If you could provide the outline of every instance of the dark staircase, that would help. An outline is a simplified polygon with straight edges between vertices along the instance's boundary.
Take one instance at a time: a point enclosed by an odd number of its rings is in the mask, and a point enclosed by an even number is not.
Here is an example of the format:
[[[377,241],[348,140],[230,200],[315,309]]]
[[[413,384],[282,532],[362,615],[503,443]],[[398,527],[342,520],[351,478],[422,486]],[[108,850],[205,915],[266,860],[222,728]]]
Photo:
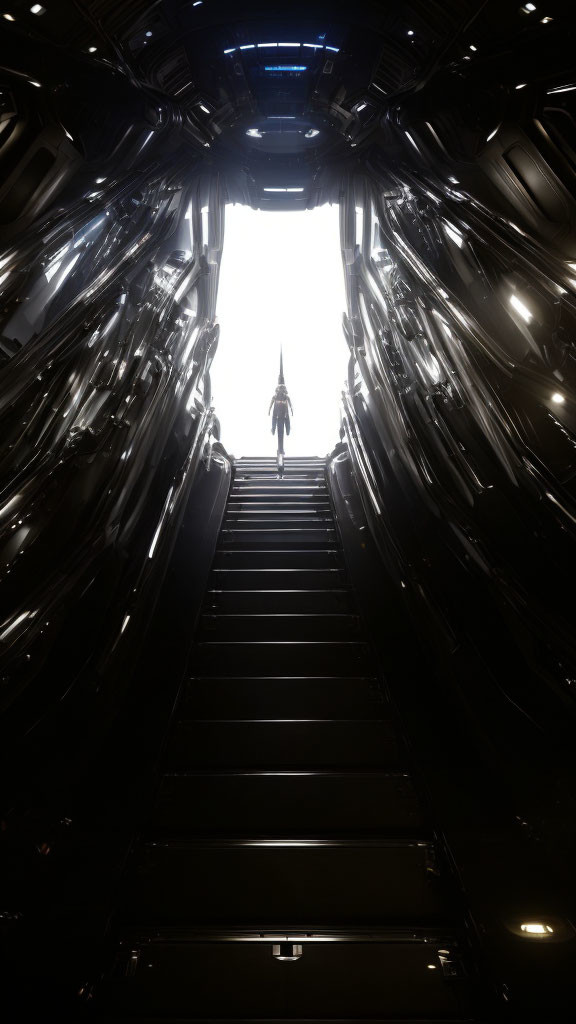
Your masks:
[[[238,462],[196,635],[189,678],[180,697],[161,760],[162,776],[154,811],[135,845],[126,874],[119,924],[120,954],[96,996],[98,1018],[107,1021],[469,1021],[472,984],[462,920],[450,875],[411,778],[408,755],[348,580],[321,459],[286,459],[285,475],[279,479],[273,459],[243,459]]]

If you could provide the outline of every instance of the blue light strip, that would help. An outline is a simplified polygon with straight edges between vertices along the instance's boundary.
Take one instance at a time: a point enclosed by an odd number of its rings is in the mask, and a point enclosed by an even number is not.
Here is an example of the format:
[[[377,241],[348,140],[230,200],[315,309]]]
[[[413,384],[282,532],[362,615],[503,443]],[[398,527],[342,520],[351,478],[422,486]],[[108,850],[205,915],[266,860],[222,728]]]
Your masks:
[[[274,65],[270,66],[265,66],[264,71],[295,71],[297,72],[307,70],[307,66],[301,65]]]
[[[325,49],[336,53],[340,52],[338,48],[320,43],[319,44],[305,43],[286,43],[266,42],[268,43],[248,44],[224,50],[224,54],[229,54],[234,52],[238,49],[243,50],[258,48],[283,47],[297,47],[301,46],[314,49]]]

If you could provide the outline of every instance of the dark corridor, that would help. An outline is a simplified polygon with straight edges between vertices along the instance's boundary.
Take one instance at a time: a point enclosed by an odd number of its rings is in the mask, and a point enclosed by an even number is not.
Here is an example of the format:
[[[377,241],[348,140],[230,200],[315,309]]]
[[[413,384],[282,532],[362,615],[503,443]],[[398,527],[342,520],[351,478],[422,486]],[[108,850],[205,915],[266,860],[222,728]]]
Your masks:
[[[2,754],[0,928],[5,1019],[173,1023],[565,1021],[576,1011],[574,854],[576,834],[574,581],[576,568],[576,115],[575,16],[562,4],[455,0],[237,6],[208,0],[46,0],[46,5],[12,0],[0,16],[0,733]],[[218,284],[227,206],[234,203],[292,218],[327,203],[338,206],[346,302],[339,345],[349,352],[339,432],[325,458],[296,457],[287,434],[284,465],[262,457],[234,459],[234,436],[222,436],[209,371],[219,355]],[[247,356],[240,386],[249,402],[255,368]]]

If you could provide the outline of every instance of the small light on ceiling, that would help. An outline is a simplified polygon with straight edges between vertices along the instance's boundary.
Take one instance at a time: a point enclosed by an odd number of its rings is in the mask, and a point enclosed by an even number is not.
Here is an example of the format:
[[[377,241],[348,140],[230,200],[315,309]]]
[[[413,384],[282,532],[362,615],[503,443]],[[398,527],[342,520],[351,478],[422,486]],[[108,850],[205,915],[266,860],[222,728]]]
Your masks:
[[[414,35],[414,31],[412,30],[408,30],[407,33],[408,36],[412,36]]]
[[[547,16],[541,19],[541,24],[545,24],[544,25],[549,23],[554,19],[551,17]]]
[[[525,4],[525,10],[532,12],[536,10],[536,5],[530,2]]]
[[[30,9],[31,13],[36,14],[34,15],[40,16],[46,13],[46,8],[39,4],[34,4]]]
[[[367,104],[366,102],[362,102],[361,104],[357,105],[356,109],[355,107],[357,113],[361,112],[362,110],[366,108]]]
[[[498,131],[498,127],[491,132],[487,138],[487,142],[492,140],[496,135]]]
[[[470,43],[469,49],[475,52],[477,52],[477,48],[475,45],[471,44]]]
[[[92,46],[88,48],[88,52],[91,53],[93,53],[97,51],[97,47],[96,46]]]
[[[98,184],[100,184],[106,181],[106,178],[104,177],[100,177],[96,179],[95,178],[95,183]]]
[[[148,38],[152,37],[153,33],[152,31],[148,30],[145,34]]]
[[[255,44],[249,44],[241,46],[240,45],[240,50],[245,50],[255,48]]]
[[[541,923],[533,923],[523,923],[520,925],[520,929],[524,934],[537,937],[546,937],[554,932],[551,926]]]
[[[207,108],[204,104],[200,103],[199,106],[202,111],[207,114],[211,113],[210,112],[209,108]]]
[[[224,54],[229,54],[235,51],[236,48],[231,48],[224,50]]]
[[[437,965],[433,964],[429,964],[427,965],[428,969],[437,969]]]
[[[29,80],[31,85],[35,87],[39,88],[43,87],[40,85],[42,84],[37,81],[33,80]]]
[[[519,299],[517,295],[513,294],[509,297],[509,301],[512,306],[520,315],[526,323],[530,323],[532,319],[532,314],[526,305]]]
[[[305,132],[305,137],[308,138],[312,138],[316,137],[319,133],[319,130],[317,129],[312,128]]]
[[[455,184],[459,184],[459,180],[457,179],[453,176],[449,176],[448,180],[452,183]]]
[[[565,396],[558,392],[552,393],[551,400],[556,404],[565,404]],[[528,930],[532,927],[536,927],[536,926],[522,925],[522,930]],[[551,927],[547,926],[550,933],[553,929]],[[537,926],[538,928],[542,926]]]
[[[517,90],[524,89],[522,88],[526,87],[527,83],[521,83],[515,86],[516,91]]]
[[[193,6],[197,6],[202,5],[203,1],[204,0],[195,0],[195,2],[191,5]]]
[[[16,19],[9,13],[5,13],[2,15],[4,19],[9,21],[10,22],[15,22]]]
[[[258,128],[250,128],[246,131],[246,135],[253,138],[263,138],[262,134]]]

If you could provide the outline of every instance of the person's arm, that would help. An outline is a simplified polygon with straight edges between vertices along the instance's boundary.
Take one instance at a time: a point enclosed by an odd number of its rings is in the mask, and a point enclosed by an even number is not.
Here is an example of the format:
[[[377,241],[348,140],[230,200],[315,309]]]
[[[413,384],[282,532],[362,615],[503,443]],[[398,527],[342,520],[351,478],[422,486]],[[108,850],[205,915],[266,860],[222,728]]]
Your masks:
[[[293,416],[293,410],[291,401],[289,397],[287,395],[287,400],[290,411],[292,414]]]
[[[268,410],[269,414],[273,407],[275,400],[275,396],[273,396]]]

